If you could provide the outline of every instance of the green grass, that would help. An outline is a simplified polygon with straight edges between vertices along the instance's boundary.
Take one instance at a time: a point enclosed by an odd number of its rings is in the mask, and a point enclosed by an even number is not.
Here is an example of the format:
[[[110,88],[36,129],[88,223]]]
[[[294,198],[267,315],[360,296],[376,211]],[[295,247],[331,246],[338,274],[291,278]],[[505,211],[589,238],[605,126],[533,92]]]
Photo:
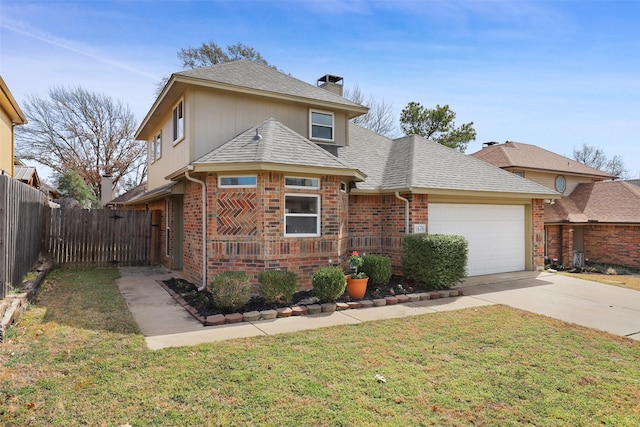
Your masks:
[[[439,426],[512,425],[588,426],[592,425],[633,426],[640,424],[640,343],[501,306],[495,306],[315,330],[291,334],[237,340],[155,351],[148,350],[113,282],[118,273],[113,269],[95,270],[57,270],[51,273],[38,302],[26,312],[0,349],[0,426],[71,426],[201,426],[230,425],[379,426],[435,425]],[[385,383],[375,380],[377,374],[386,377]]]

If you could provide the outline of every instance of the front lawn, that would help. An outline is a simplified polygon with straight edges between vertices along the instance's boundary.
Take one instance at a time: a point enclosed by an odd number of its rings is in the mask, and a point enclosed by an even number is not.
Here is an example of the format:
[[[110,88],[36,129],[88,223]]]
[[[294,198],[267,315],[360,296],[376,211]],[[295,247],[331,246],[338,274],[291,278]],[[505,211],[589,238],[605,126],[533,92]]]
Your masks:
[[[586,280],[594,281],[600,283],[632,289],[640,291],[640,275],[637,274],[633,275],[613,275],[590,273],[562,273],[570,277],[574,277]]]
[[[537,425],[570,426],[593,425],[630,426],[640,425],[640,343],[502,306],[493,306],[272,336],[228,341],[181,348],[149,351],[113,282],[118,273],[115,269],[57,270],[51,273],[37,302],[21,317],[19,325],[8,332],[6,342],[0,345],[0,426],[117,426],[312,425],[395,426],[422,425],[455,426],[502,425]]]

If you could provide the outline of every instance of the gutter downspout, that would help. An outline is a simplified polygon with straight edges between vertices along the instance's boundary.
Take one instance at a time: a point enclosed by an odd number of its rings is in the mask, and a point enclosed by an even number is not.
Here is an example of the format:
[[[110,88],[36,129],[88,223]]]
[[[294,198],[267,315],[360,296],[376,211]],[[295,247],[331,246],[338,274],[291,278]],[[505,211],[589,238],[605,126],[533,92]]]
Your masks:
[[[400,197],[399,191],[395,191],[395,197],[400,200],[405,202],[405,234],[409,234],[409,217],[410,209],[409,200],[401,196]]]
[[[185,171],[185,176],[188,180],[196,183],[201,185],[202,189],[202,285],[196,289],[200,292],[205,290],[207,285],[207,253],[206,249],[207,245],[206,243],[207,237],[207,214],[206,191],[206,186],[205,182],[190,176],[190,170],[193,170],[193,166],[190,165],[188,170]]]

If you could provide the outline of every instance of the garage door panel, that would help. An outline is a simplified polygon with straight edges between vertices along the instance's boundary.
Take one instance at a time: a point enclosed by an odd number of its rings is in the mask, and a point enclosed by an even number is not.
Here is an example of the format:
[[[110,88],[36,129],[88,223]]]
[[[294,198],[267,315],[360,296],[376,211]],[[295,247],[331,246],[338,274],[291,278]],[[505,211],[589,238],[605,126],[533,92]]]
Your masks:
[[[479,205],[457,204],[430,204],[428,215],[428,234],[454,234],[464,236],[469,243],[469,260],[467,270],[468,276],[525,270],[524,206],[512,205]]]

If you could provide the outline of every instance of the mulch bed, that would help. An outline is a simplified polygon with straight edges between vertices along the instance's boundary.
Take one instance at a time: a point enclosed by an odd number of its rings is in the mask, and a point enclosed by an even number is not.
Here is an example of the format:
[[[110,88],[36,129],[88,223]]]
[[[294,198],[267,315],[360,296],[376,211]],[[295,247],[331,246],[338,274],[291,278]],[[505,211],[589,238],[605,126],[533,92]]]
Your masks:
[[[302,305],[314,304],[320,302],[314,294],[312,289],[295,292],[291,304],[280,305],[269,303],[259,296],[252,296],[248,303],[244,306],[234,311],[229,311],[223,310],[215,306],[211,294],[207,289],[199,293],[195,284],[182,279],[173,278],[162,282],[166,287],[172,290],[175,294],[183,299],[193,310],[197,314],[205,318],[219,314],[230,314],[234,312],[243,313],[254,311],[274,310],[278,308]],[[368,288],[364,299],[369,299],[382,298],[400,293],[411,293],[421,291],[421,289],[414,290],[413,287],[409,286],[403,281],[402,277],[393,276],[387,286],[378,288]],[[344,296],[334,302],[346,302],[351,301],[346,293]]]

